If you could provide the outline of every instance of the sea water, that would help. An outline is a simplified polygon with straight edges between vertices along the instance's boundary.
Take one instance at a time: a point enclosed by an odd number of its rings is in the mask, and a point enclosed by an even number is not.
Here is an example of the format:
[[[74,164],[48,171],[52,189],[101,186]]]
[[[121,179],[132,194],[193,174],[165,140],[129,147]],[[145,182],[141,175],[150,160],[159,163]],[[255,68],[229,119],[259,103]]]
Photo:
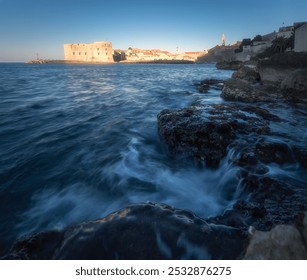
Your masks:
[[[169,157],[165,146],[159,137],[157,129],[157,114],[164,109],[178,109],[194,104],[221,103],[220,92],[216,90],[210,90],[209,94],[200,94],[194,84],[206,78],[225,79],[231,77],[232,71],[217,70],[214,65],[182,65],[152,65],[148,64],[138,65],[80,65],[58,64],[32,65],[26,64],[0,64],[0,253],[5,252],[12,245],[13,241],[27,234],[52,229],[59,229],[72,224],[104,217],[112,212],[134,203],[154,202],[165,203],[177,208],[189,210],[203,218],[220,214],[234,203],[238,184],[237,167],[228,159],[233,156],[231,150],[217,169],[199,168],[189,161],[177,160]],[[280,172],[273,165],[270,172]],[[281,127],[272,128],[283,132]]]

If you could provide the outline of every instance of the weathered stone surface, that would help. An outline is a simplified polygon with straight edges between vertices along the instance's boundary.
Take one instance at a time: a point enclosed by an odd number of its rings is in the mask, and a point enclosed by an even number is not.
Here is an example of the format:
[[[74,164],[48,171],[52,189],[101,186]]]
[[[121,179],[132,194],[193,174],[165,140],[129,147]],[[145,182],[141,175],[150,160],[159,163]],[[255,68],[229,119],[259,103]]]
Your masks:
[[[296,101],[299,100],[307,100],[307,68],[303,68],[305,69],[299,69],[295,70],[288,75],[281,83],[281,88],[284,94],[284,95],[287,99]]]
[[[256,146],[255,150],[257,158],[261,160],[262,162],[267,163],[274,162],[280,164],[294,162],[294,156],[293,152],[287,144],[280,142],[259,141]]]
[[[228,225],[230,226],[247,230],[249,226],[253,226],[259,230],[270,230],[275,226],[281,224],[287,224],[293,222],[299,213],[306,210],[306,202],[299,192],[297,187],[271,178],[265,174],[259,175],[242,170],[240,176],[242,177],[241,186],[242,197],[248,197],[248,199],[237,201],[232,208],[226,211],[220,216],[209,219],[208,222]]]
[[[240,68],[239,67],[238,71],[234,72],[232,76],[233,79],[240,79],[245,80],[249,82],[254,83],[260,82],[260,76],[257,70],[253,67],[244,66]]]
[[[252,84],[244,80],[236,79],[231,79],[224,82],[224,86],[222,92],[221,97],[226,100],[231,101],[254,102],[273,102],[285,100],[283,96],[279,89],[274,86],[267,86],[255,84]]]
[[[307,213],[300,215],[293,225],[279,225],[275,227],[271,230],[267,232],[258,231],[252,228],[250,229],[251,235],[244,259],[257,259],[268,260],[275,259],[279,260],[283,259],[287,260],[296,259],[307,260]]]
[[[228,70],[238,70],[243,64],[242,62],[238,61],[220,61],[222,62],[218,62],[216,63],[216,67],[217,69]]]
[[[212,87],[212,89],[221,90],[223,86],[223,80],[215,79],[206,79],[197,84],[196,85],[200,93],[207,93]]]
[[[226,154],[227,148],[237,135],[245,135],[249,133],[264,134],[269,132],[268,122],[254,109],[256,116],[250,116],[250,111],[254,108],[251,106],[248,107],[231,105],[215,104],[217,105],[192,107],[194,106],[179,110],[163,110],[158,115],[158,127],[160,136],[167,145],[171,155],[184,155],[193,159],[197,162],[205,162],[207,166],[214,167],[218,166],[219,162]],[[263,111],[260,112],[263,116]]]
[[[242,258],[244,251],[247,234],[240,230],[228,226],[209,224],[187,211],[175,209],[165,205],[148,203],[130,206],[113,213],[102,219],[69,227],[61,231],[52,231],[44,233],[35,234],[17,242],[5,259],[105,259],[222,259],[233,259]]]

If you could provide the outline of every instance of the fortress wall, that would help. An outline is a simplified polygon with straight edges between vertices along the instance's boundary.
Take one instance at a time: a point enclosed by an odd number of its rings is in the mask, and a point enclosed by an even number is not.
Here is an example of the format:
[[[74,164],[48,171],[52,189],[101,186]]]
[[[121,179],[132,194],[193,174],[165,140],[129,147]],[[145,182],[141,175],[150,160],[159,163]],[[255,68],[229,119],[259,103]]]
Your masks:
[[[64,58],[65,60],[82,62],[114,62],[113,57],[112,43],[110,42],[94,42],[96,43],[88,44],[84,43],[74,44],[65,44],[64,47]]]

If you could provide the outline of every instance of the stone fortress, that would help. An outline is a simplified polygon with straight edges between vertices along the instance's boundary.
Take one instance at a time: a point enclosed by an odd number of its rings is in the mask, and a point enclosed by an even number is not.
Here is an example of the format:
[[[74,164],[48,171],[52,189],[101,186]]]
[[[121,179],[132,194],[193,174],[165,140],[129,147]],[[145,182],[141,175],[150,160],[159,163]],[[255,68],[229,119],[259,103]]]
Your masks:
[[[146,50],[130,47],[126,50],[117,49],[113,50],[111,42],[78,43],[70,44],[64,44],[64,62],[73,63],[108,63],[121,62],[125,63],[146,62],[163,62],[182,61],[197,62],[240,61],[248,61],[252,57],[263,52],[272,46],[274,41],[279,38],[290,39],[293,35],[294,39],[294,46],[292,47],[295,52],[307,52],[307,22],[298,22],[291,26],[281,27],[278,32],[274,32],[264,35],[258,35],[253,40],[249,39],[245,39],[232,45],[225,45],[225,34],[222,35],[222,46],[218,45],[210,50],[201,52],[179,52],[178,46],[175,53],[170,52],[157,49]],[[290,48],[285,51],[293,50]]]
[[[64,44],[64,57],[65,61],[77,62],[100,63],[110,63],[114,62],[113,57],[113,51],[111,42],[95,42],[93,43],[86,43],[68,44]]]

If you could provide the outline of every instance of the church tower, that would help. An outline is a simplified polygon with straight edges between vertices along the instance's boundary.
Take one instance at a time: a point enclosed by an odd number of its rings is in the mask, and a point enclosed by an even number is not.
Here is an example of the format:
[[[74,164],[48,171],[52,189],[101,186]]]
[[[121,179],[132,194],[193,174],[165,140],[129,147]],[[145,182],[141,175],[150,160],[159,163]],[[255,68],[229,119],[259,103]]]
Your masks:
[[[221,39],[222,43],[222,46],[225,46],[225,36],[223,32]]]

